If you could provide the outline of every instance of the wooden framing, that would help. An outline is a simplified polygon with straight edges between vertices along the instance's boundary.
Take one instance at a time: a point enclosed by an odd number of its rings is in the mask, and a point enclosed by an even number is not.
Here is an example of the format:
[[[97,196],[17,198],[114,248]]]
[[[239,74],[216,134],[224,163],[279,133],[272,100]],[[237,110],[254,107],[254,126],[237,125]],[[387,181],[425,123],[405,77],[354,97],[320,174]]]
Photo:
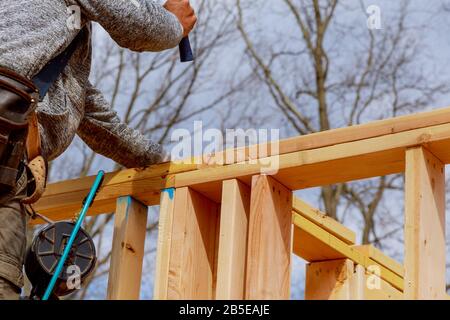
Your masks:
[[[445,206],[445,171],[443,163],[434,155],[423,147],[416,147],[407,150],[406,157],[405,190],[405,280],[406,285],[405,290],[406,297],[410,299],[440,299],[445,297],[446,271]]]
[[[215,296],[215,289],[217,270],[217,256],[219,221],[219,208],[218,204],[206,198],[197,192],[186,187],[175,190],[175,200],[173,212],[173,219],[172,234],[168,275],[167,299],[213,299]]]
[[[344,259],[348,259],[362,266],[367,269],[372,266],[376,266],[379,270],[381,278],[386,281],[399,290],[403,292],[403,276],[398,274],[392,270],[397,268],[394,263],[394,267],[390,265],[384,265],[377,262],[373,257],[357,246],[349,245],[320,227],[298,214],[293,214],[294,231],[293,252],[309,262],[313,262]]]
[[[238,300],[244,298],[245,288],[245,280],[247,249],[248,226],[250,207],[250,188],[238,180],[234,179],[223,182],[222,201],[220,223],[220,234],[218,260],[217,283],[216,299],[220,300],[233,299]]]
[[[158,237],[157,252],[155,274],[154,293],[153,298],[156,300],[162,300],[167,299],[168,281],[169,271],[170,255],[174,210],[174,200],[175,188],[164,189],[161,195],[160,212],[158,228]]]
[[[280,141],[280,154],[263,159],[265,163],[272,161],[279,163],[279,173],[273,177],[292,190],[300,189],[403,172],[405,167],[405,149],[419,145],[424,145],[444,163],[450,163],[450,108],[423,114],[391,119],[359,126],[333,130],[312,135],[288,139]],[[221,181],[238,178],[250,186],[252,176],[259,174],[264,165],[243,163],[209,167],[204,165],[189,163],[168,163],[152,166],[144,170],[131,169],[108,174],[90,213],[114,212],[115,199],[120,196],[132,194],[135,198],[147,205],[159,205],[159,194],[162,189],[173,187],[178,188],[186,186],[197,190],[220,203]],[[79,209],[80,203],[89,190],[93,177],[67,181],[50,185],[43,197],[35,208],[55,220],[68,218]]]
[[[355,299],[353,293],[358,292],[356,288],[352,287],[355,283],[351,281],[354,273],[354,265],[352,261],[347,259],[341,259],[339,260],[331,260],[311,263],[306,266],[306,274],[305,297],[306,300],[346,300]]]
[[[247,254],[247,272],[245,294],[246,299],[289,299],[290,287],[292,228],[292,192],[274,179],[264,175],[253,177],[252,184],[250,208],[248,245]]]
[[[160,205],[160,218],[154,299],[285,299],[289,297],[290,257],[291,252],[308,261],[307,298],[384,299],[428,299],[445,298],[445,164],[450,163],[450,108],[434,111],[282,140],[271,145],[270,153],[251,163],[224,160],[224,164],[165,163],[142,169],[132,169],[108,173],[89,214],[116,212],[115,230],[108,295],[112,300],[138,296],[144,236],[144,210],[146,206]],[[355,233],[293,195],[291,191],[390,174],[405,173],[405,265],[400,264],[373,247],[356,245]],[[43,197],[35,206],[36,210],[54,220],[68,219],[78,210],[95,177],[88,177],[49,185]],[[268,163],[278,164],[272,176],[262,175]],[[131,243],[135,255],[124,249],[122,243]],[[249,157],[247,148],[230,151]],[[370,288],[370,281],[377,283],[376,289]],[[127,275],[134,268],[140,272]]]
[[[122,300],[139,299],[143,259],[147,220],[147,212],[148,208],[129,196],[118,198],[114,224],[114,229],[108,286],[107,298],[111,300]]]

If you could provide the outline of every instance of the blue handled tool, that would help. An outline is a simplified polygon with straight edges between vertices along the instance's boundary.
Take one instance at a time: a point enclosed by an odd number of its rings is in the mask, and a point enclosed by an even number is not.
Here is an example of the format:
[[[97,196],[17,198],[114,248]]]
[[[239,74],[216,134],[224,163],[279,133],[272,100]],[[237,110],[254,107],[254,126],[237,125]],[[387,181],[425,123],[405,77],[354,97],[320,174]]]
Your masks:
[[[104,175],[104,171],[100,170],[97,175],[93,185],[88,195],[85,200],[81,211],[76,222],[75,226],[72,231],[69,239],[65,247],[62,255],[58,263],[55,271],[48,285],[42,300],[48,300],[62,271],[67,258],[73,245],[75,239],[80,229],[87,212],[93,201],[103,181]]]
[[[192,51],[189,39],[189,37],[184,37],[181,41],[179,45],[180,57],[181,62],[190,62],[194,60],[194,56]]]

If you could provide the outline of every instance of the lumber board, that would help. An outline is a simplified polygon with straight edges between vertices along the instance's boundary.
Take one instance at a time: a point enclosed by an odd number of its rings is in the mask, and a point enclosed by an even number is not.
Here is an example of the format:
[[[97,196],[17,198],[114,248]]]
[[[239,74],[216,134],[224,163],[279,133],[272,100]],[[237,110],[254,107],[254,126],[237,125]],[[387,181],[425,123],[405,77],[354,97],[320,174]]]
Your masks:
[[[196,169],[196,165],[179,164],[169,163],[161,163],[163,164],[154,165],[144,169],[129,169],[108,173],[106,174],[102,185],[92,206],[88,212],[89,215],[114,212],[117,198],[129,195],[143,203],[149,206],[159,204],[160,198],[160,190],[164,189],[166,185],[170,185],[170,180],[168,181],[167,176],[176,173]],[[82,178],[69,180],[53,183],[48,185],[43,196],[34,206],[37,211],[56,221],[70,218],[81,209],[83,200],[88,193],[95,179],[95,175]],[[31,221],[32,225],[42,223],[42,220]]]
[[[329,232],[348,244],[355,244],[356,238],[356,233],[346,227],[319,210],[313,207],[297,197],[293,196],[293,211],[300,214],[307,219],[320,226],[325,230]]]
[[[130,300],[139,299],[140,293],[142,269],[145,241],[147,221],[147,206],[142,204],[128,196],[117,199],[117,209],[114,218],[114,228],[108,285],[107,296],[108,300]]]
[[[391,133],[370,138],[287,153],[261,160],[268,162],[279,162],[279,172],[273,177],[292,190],[319,186],[404,172],[405,166],[405,150],[410,147],[424,145],[444,163],[450,163],[450,124],[442,124],[429,127]],[[249,184],[253,175],[259,174],[266,167],[262,164],[234,164],[223,166],[206,167],[193,164],[170,164],[166,163],[139,170],[131,169],[106,175],[105,184],[100,190],[98,196],[89,213],[95,214],[113,211],[116,197],[131,195],[148,206],[159,204],[159,194],[161,189],[172,187],[181,187],[188,186],[194,189],[201,187],[204,192],[215,194],[215,199],[220,199],[221,181],[236,178]],[[43,197],[35,206],[39,212],[57,220],[69,217],[80,209],[82,200],[90,188],[93,177],[50,184]],[[334,129],[327,133],[333,135]],[[207,187],[213,183],[214,187]]]
[[[157,251],[155,273],[155,278],[153,298],[155,300],[167,300],[168,281],[169,273],[170,254],[172,234],[174,209],[174,201],[175,189],[171,188],[170,189],[166,189],[161,192],[161,196],[158,226],[158,236]]]
[[[251,176],[259,174],[266,169],[264,163],[277,162],[279,170],[274,176],[275,180],[282,181],[290,190],[295,190],[349,181],[374,177],[403,172],[405,167],[405,152],[406,148],[419,145],[425,145],[432,151],[436,142],[441,147],[450,147],[450,124],[436,126],[413,130],[362,140],[315,149],[295,152],[262,159],[262,163],[240,163],[185,172],[174,175],[174,181],[175,187],[190,186],[221,180]],[[440,159],[449,163],[450,158]]]
[[[245,278],[247,251],[248,225],[250,206],[250,188],[238,180],[234,179],[223,182],[223,187],[220,222],[220,232],[218,258],[217,283],[216,299],[221,300],[240,300],[244,299],[245,285]]]
[[[269,176],[262,175],[253,177],[251,192],[248,238],[246,283],[245,290],[245,296],[247,300],[290,299],[290,283],[292,243],[292,192],[284,186]]]
[[[272,149],[270,145],[274,142],[269,141],[257,147],[268,151],[268,156],[282,154],[290,153],[298,151],[315,149],[334,145],[377,137],[428,127],[450,123],[450,107],[435,110],[397,117],[346,127],[289,138],[279,141],[278,148]],[[209,157],[219,159],[226,164],[232,164],[238,162],[237,159],[242,159],[235,156],[238,154],[246,160],[250,160],[249,153],[249,147],[241,147],[234,150],[228,150],[215,154],[209,155]],[[234,155],[231,160],[224,156],[231,151]]]
[[[359,245],[357,246],[353,246],[353,248],[363,253],[368,256],[379,264],[382,265],[396,274],[404,278],[404,268],[402,264],[398,262],[394,259],[386,255],[378,249],[371,245]]]
[[[349,245],[324,229],[298,214],[294,213],[293,216],[294,229],[293,252],[297,255],[309,262],[313,262],[329,260],[335,260],[347,258],[360,265],[366,268],[373,265],[378,266],[381,274],[381,278],[385,280],[399,290],[403,290],[403,278],[383,265],[378,263],[365,253],[360,251],[353,246]]]
[[[445,297],[446,291],[445,287],[446,281],[446,268],[445,205],[445,171],[444,164],[434,155],[424,147],[409,148],[406,154],[405,195],[405,281],[406,285],[405,294],[406,299],[441,299]]]
[[[353,261],[346,259],[340,259],[338,260],[333,260],[310,263],[306,265],[305,288],[305,300],[349,300],[354,299],[351,280],[354,272],[354,265]]]
[[[366,270],[363,266],[356,264],[354,267],[354,272],[350,279],[351,299],[358,300],[399,300],[403,299],[403,293],[381,278],[376,274],[370,272]]]
[[[305,300],[350,300],[350,288],[348,279],[350,278],[353,272],[353,262],[349,260],[343,259],[341,260],[332,260],[307,264],[306,267]]]
[[[310,263],[306,265],[305,300],[399,300],[403,299],[403,293],[381,278],[374,274],[367,272],[365,268],[349,259],[341,259],[337,260],[330,260]]]
[[[363,300],[403,300],[404,298],[403,292],[400,291],[384,280],[372,274],[364,273],[363,279],[364,283],[363,284]],[[367,283],[375,284],[372,286],[367,285]]]
[[[188,299],[196,300],[199,299],[206,299],[210,300],[215,298],[217,263],[218,234],[220,218],[219,208],[218,204],[204,197],[195,191],[185,187],[175,190],[175,198],[171,244],[168,277],[168,287],[167,298],[171,300]]]

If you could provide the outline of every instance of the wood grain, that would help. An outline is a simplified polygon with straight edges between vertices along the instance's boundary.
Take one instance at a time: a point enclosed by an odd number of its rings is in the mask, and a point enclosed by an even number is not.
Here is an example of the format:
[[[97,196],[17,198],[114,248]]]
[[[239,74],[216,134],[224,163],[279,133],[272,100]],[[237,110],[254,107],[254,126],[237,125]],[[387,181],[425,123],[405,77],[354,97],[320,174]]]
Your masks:
[[[216,299],[224,300],[233,299],[239,300],[244,299],[247,250],[248,225],[250,206],[250,188],[237,179],[224,181],[223,185],[222,202],[221,209],[219,251],[218,263]]]
[[[443,163],[430,152],[422,147],[417,147],[406,150],[405,196],[405,298],[410,299],[440,299],[445,297],[446,271],[445,213],[445,171]]]
[[[122,197],[117,200],[117,208],[114,223],[114,229],[108,286],[107,298],[110,300],[126,300],[139,299],[141,283],[142,267],[144,252],[147,218],[147,207],[130,197]]]
[[[248,250],[246,288],[246,299],[289,299],[290,289],[291,260],[292,246],[292,192],[273,178],[262,175],[253,177],[252,186],[250,208]]]

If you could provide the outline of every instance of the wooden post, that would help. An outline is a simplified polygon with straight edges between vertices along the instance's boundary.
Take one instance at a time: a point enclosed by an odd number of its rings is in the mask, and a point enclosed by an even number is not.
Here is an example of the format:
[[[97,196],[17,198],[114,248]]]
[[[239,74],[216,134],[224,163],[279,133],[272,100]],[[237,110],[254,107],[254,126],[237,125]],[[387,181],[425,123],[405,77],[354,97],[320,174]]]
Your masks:
[[[406,151],[405,194],[405,299],[440,299],[445,297],[446,269],[445,216],[445,172],[443,163],[423,147],[414,147]]]
[[[359,295],[360,291],[358,287],[360,279],[354,277],[358,276],[358,274],[354,275],[354,265],[352,261],[347,259],[339,259],[320,262],[314,262],[306,265],[306,273],[305,296],[305,300],[351,300],[353,295]]]
[[[158,235],[157,252],[155,272],[154,293],[153,299],[158,300],[163,300],[167,299],[168,278],[169,272],[170,251],[171,245],[172,230],[174,206],[174,202],[175,188],[164,189],[161,193],[160,210],[158,229]]]
[[[247,244],[248,228],[248,219],[250,208],[250,188],[238,180],[234,179],[223,182],[222,200],[220,224],[220,232],[218,262],[216,299],[222,300],[229,299],[244,300],[245,277]]]
[[[292,240],[292,192],[273,178],[263,175],[253,177],[252,184],[249,224],[249,236],[248,240],[246,286],[245,293],[246,299],[290,299],[290,283]]]
[[[107,298],[111,300],[130,300],[139,299],[140,295],[140,291],[142,268],[147,219],[147,207],[129,196],[117,198],[117,204],[114,223],[114,231],[108,283],[108,289]]]
[[[217,265],[217,256],[219,221],[219,208],[218,204],[203,196],[197,192],[187,187],[175,189],[175,200],[172,227],[172,234],[168,275],[168,286],[167,299],[214,299],[215,295],[215,289]]]
[[[365,294],[365,290],[367,287],[366,278],[366,274],[365,276],[366,271],[364,267],[358,264],[353,264],[353,274],[351,275],[350,282],[350,299],[353,300],[364,300],[366,299]]]

